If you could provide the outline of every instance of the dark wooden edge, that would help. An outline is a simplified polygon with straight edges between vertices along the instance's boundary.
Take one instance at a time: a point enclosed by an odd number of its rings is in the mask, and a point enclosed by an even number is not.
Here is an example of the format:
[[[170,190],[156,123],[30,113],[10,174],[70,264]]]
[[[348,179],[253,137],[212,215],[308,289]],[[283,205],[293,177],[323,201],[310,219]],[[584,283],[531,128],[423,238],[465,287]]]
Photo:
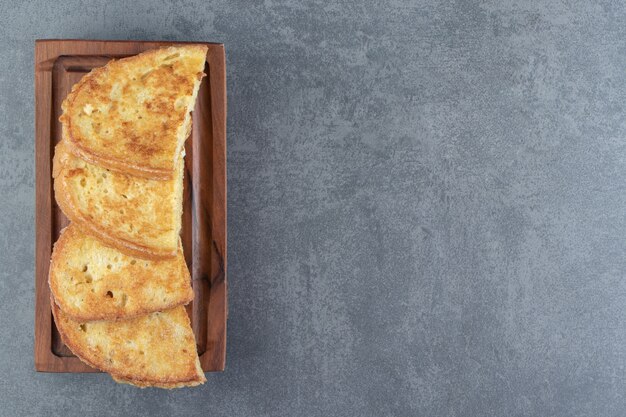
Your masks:
[[[212,211],[210,216],[212,241],[211,258],[210,297],[207,312],[207,350],[199,357],[204,371],[221,371],[225,369],[227,305],[226,202],[226,94],[225,53],[223,44],[202,42],[80,40],[46,39],[35,41],[35,134],[36,200],[35,279],[35,341],[34,345],[35,369],[42,372],[98,372],[75,357],[58,357],[51,350],[52,318],[47,278],[52,247],[51,240],[52,186],[50,129],[52,120],[52,68],[57,58],[62,55],[126,55],[135,54],[143,50],[171,44],[202,43],[209,46],[207,57],[211,95],[212,146]]]
[[[90,43],[99,42],[110,44],[116,43],[120,44],[124,43],[129,44],[144,43],[151,43],[163,45],[178,44],[199,44],[219,46],[223,47],[223,43],[216,42],[192,41],[161,41],[153,40],[155,41],[135,40],[114,40],[92,39],[36,39],[35,42],[38,43],[63,43],[74,42],[83,44],[86,42]]]
[[[226,135],[226,87],[225,52],[223,47],[210,48],[206,58],[208,63],[211,99],[211,108],[218,111],[212,111],[212,136],[213,140],[212,153],[212,210],[210,214],[212,243],[211,248],[211,294],[215,293],[216,297],[211,296],[209,300],[207,327],[207,352],[213,351],[214,355],[210,356],[206,353],[200,357],[203,368],[223,370],[225,366],[226,344],[227,296],[226,267],[227,263],[226,250],[227,235],[226,210],[227,206]],[[198,198],[194,201],[202,201]],[[215,318],[224,318],[220,320]]]

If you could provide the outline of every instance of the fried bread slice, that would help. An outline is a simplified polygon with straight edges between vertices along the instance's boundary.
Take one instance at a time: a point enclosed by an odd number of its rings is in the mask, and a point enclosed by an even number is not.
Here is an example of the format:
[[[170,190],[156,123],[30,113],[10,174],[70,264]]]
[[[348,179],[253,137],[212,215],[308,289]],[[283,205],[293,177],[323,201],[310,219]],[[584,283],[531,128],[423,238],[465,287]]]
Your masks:
[[[84,231],[127,254],[147,258],[173,257],[177,255],[182,211],[183,175],[183,156],[179,155],[176,175],[173,179],[164,181],[141,178],[112,171],[90,163],[74,155],[68,151],[69,144],[63,141],[56,146],[53,164],[55,198],[64,214]]]
[[[72,145],[71,151],[87,161],[113,170],[153,179],[170,179],[175,176],[177,161],[191,128],[191,112],[194,106],[204,70],[207,50],[207,45],[185,45],[150,50],[135,56],[111,61],[105,66],[93,70],[74,85],[62,105],[63,113],[61,118],[63,134]]]
[[[180,242],[177,257],[160,260],[146,260],[128,256],[116,249],[107,246],[95,238],[82,232],[79,227],[72,222],[62,233],[54,246],[49,273],[49,285],[55,301],[67,316],[79,321],[110,320],[125,319],[186,304],[192,300],[194,295],[190,283],[190,276],[184,258]]]
[[[65,345],[84,362],[91,366],[110,373],[115,380],[133,384],[143,387],[150,386],[170,388],[199,385],[206,381],[197,353],[194,335],[185,308],[181,306],[161,312],[157,312],[127,320],[82,322],[71,320],[53,301],[52,310],[57,328]]]

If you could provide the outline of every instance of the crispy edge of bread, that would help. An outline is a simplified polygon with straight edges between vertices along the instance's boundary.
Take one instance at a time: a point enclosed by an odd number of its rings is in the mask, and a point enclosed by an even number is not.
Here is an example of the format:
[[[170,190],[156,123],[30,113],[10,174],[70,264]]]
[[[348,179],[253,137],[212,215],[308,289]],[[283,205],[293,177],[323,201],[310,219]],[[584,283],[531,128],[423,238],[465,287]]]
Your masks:
[[[62,129],[67,132],[67,139],[73,146],[69,147],[69,151],[88,162],[116,171],[150,179],[161,180],[168,180],[174,177],[176,168],[170,169],[164,169],[133,164],[126,160],[123,160],[106,155],[92,152],[81,145],[73,138],[71,124],[71,118],[65,113],[67,108],[70,107],[80,90],[94,78],[106,70],[106,66],[96,68],[84,76],[73,86],[62,104],[63,113],[58,120],[62,123]],[[108,62],[116,61],[121,62],[134,59],[140,55],[145,57],[158,54],[162,50],[173,46],[175,47],[201,50],[206,54],[208,50],[208,46],[201,44],[191,44],[178,46],[174,45],[166,46],[146,51],[139,54],[116,60],[112,60]],[[195,104],[201,81],[197,86],[193,95]],[[185,142],[191,133],[191,123],[185,136]],[[207,74],[202,73],[202,78]]]
[[[187,380],[174,382],[164,381],[153,381],[138,379],[126,379],[122,376],[110,372],[106,369],[100,367],[86,359],[83,351],[70,340],[63,330],[58,324],[58,317],[60,309],[51,295],[51,308],[54,321],[62,341],[82,362],[93,368],[109,373],[115,382],[132,385],[142,388],[152,387],[170,389],[186,387],[191,387],[203,384],[207,381],[199,362],[199,358],[196,358],[196,374],[192,376]]]
[[[54,266],[60,262],[60,255],[67,244],[71,234],[80,233],[72,222],[70,225],[61,230],[58,240],[55,242],[51,257],[51,262],[49,270],[48,281],[53,300],[60,309],[70,318],[77,321],[88,321],[107,320],[114,321],[135,318],[139,316],[148,314],[153,312],[167,310],[180,305],[185,305],[192,301],[194,297],[194,293],[190,284],[188,290],[185,297],[168,304],[164,304],[160,305],[156,308],[139,310],[135,313],[123,315],[107,314],[91,315],[87,314],[81,315],[79,311],[72,306],[62,301],[57,297],[58,287],[54,272]],[[190,283],[191,277],[185,262],[182,247],[182,243],[179,239],[179,257],[181,260],[181,274],[186,281]],[[106,243],[100,242],[104,245]]]
[[[205,376],[203,380],[190,381],[186,382],[170,383],[155,383],[136,380],[125,379],[113,374],[109,374],[116,383],[131,385],[142,389],[147,388],[175,389],[177,388],[192,387],[198,386],[203,384],[207,381]],[[204,371],[200,368],[199,372],[204,376]]]
[[[67,185],[61,176],[64,163],[62,159],[63,151],[70,152],[73,146],[64,140],[57,145],[57,147],[62,146],[64,151],[55,148],[55,153],[53,159],[53,173],[55,198],[63,213],[83,231],[97,238],[107,245],[119,250],[124,253],[146,259],[159,259],[175,257],[177,253],[177,249],[172,251],[166,250],[160,250],[136,243],[126,239],[112,235],[104,228],[98,227],[98,225],[82,215],[80,211],[71,198],[71,193],[67,190]],[[184,162],[181,157],[180,163],[182,166],[176,168],[182,170],[183,179],[182,180],[184,185]]]

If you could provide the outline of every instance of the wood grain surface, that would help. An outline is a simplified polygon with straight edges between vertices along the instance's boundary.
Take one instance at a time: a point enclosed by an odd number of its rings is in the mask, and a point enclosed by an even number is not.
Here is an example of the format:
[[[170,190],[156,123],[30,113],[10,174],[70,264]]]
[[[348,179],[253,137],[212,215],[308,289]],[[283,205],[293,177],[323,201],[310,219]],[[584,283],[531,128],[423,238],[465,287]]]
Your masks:
[[[207,43],[208,49],[205,71],[207,75],[202,82],[193,114],[193,125],[191,137],[186,143],[185,174],[182,238],[185,256],[191,275],[195,297],[188,307],[202,366],[205,371],[221,371],[225,368],[227,304],[226,255],[226,111],[225,54],[223,45]],[[97,371],[77,359],[61,341],[53,321],[50,306],[50,294],[47,280],[51,251],[60,231],[68,222],[54,200],[51,171],[54,146],[61,140],[61,126],[57,119],[61,114],[61,104],[73,84],[92,69],[103,65],[111,59],[133,55],[149,49],[182,42],[105,41],[79,40],[37,40],[35,46],[35,142],[36,174],[35,365],[36,371],[51,372],[92,372]]]

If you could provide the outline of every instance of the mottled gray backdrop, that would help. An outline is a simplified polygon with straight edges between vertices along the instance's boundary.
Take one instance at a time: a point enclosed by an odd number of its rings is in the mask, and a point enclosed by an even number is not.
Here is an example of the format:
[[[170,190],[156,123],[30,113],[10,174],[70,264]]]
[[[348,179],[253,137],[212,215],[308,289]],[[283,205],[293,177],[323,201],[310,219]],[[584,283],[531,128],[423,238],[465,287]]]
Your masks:
[[[53,1],[0,1],[0,329],[0,416],[100,416],[624,416],[626,412],[626,123],[626,8],[622,2],[488,1],[297,1]],[[218,41],[226,44],[228,71],[228,232],[230,303],[227,368],[223,374],[211,374],[203,388],[176,391],[142,390],[114,384],[107,375],[35,374],[33,365],[34,149],[33,51],[35,38],[153,39]]]

